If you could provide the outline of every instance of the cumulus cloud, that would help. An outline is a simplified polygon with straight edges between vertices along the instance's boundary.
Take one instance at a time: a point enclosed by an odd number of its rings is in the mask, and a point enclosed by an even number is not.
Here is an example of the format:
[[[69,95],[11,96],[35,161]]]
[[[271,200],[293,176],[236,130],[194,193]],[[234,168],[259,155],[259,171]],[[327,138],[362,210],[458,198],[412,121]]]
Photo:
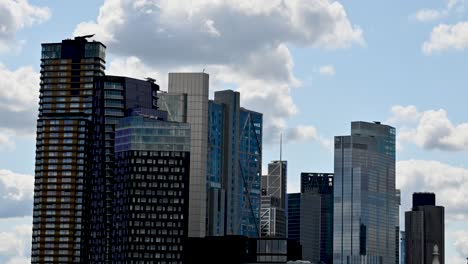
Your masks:
[[[413,192],[432,192],[436,193],[437,203],[439,205],[445,206],[446,214],[446,219],[451,221],[459,220],[464,221],[468,220],[468,205],[466,202],[466,191],[468,187],[468,170],[464,168],[453,166],[436,161],[430,160],[406,160],[397,162],[397,188],[402,189],[402,210],[409,210],[411,207],[411,196]]]
[[[30,249],[32,233],[32,225],[17,225],[12,231],[4,232],[0,232],[0,260],[7,264],[17,264],[30,263]]]
[[[235,1],[202,0],[192,1],[188,5],[185,1],[107,0],[101,8],[97,20],[80,23],[76,28],[75,35],[96,32],[96,39],[106,43],[110,52],[118,56],[117,60],[110,63],[110,71],[114,72],[118,67],[124,73],[127,66],[134,65],[133,69],[127,68],[131,72],[140,73],[149,71],[154,74],[173,72],[181,68],[199,71],[205,69],[210,75],[212,87],[219,90],[225,87],[234,87],[241,92],[242,105],[264,113],[266,134],[276,135],[286,127],[287,119],[299,111],[290,94],[292,88],[299,86],[300,82],[293,74],[294,61],[287,45],[331,49],[342,48],[364,43],[362,30],[350,22],[344,8],[339,2],[330,0],[254,1],[245,0]],[[157,82],[165,84],[167,76],[160,76]]]
[[[1,134],[30,135],[34,134],[37,115],[39,92],[39,73],[35,72],[32,67],[21,67],[15,70],[11,70],[0,63],[0,137],[1,139]],[[4,130],[12,132],[13,133],[5,133]]]
[[[431,34],[430,39],[424,42],[422,46],[422,51],[428,55],[445,50],[452,49],[460,50],[464,50],[468,45],[468,22],[464,21],[456,24],[441,24],[437,26],[432,30]]]
[[[13,1],[0,1],[0,52],[4,52],[10,50],[17,45],[16,32],[26,27],[41,23],[50,18],[51,14],[50,10],[45,7],[39,7],[31,4],[26,0],[17,0]]]
[[[431,150],[435,149],[447,151],[459,151],[468,149],[468,123],[453,124],[448,118],[446,110],[442,109],[436,110],[419,111],[415,106],[398,106],[392,107],[392,115],[388,121],[389,123],[397,125],[399,129],[397,136],[398,143],[401,144],[407,142],[413,143],[423,148]]]
[[[0,169],[0,204],[3,204],[0,208],[0,218],[7,217],[30,216],[32,212],[33,199],[34,181],[34,177],[30,175],[15,173],[9,170]]]
[[[322,66],[319,68],[319,72],[321,75],[328,76],[334,76],[336,73],[336,71],[333,65],[324,65],[326,66]]]

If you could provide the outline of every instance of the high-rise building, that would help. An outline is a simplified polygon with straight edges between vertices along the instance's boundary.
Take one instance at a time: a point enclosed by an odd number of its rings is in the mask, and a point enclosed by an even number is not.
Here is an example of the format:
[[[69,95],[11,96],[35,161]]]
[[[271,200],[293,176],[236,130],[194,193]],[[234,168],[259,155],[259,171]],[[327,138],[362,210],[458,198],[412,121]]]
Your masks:
[[[99,42],[88,42],[85,37],[64,40],[60,43],[48,43],[42,45],[40,95],[37,131],[35,181],[33,224],[32,263],[84,263],[88,253],[88,248],[85,242],[88,235],[86,228],[89,217],[85,201],[87,195],[86,189],[91,177],[93,125],[92,121],[94,84],[96,79],[104,75],[106,46]]]
[[[148,111],[155,111],[164,118],[167,112],[157,111],[157,93],[160,87],[150,80],[146,81],[125,77],[107,75],[102,77],[96,78],[93,96],[93,159],[89,193],[90,197],[89,206],[90,215],[89,220],[90,247],[89,252],[90,257],[89,262],[101,262],[110,260],[111,248],[110,234],[113,223],[112,216],[114,193],[112,189],[115,176],[114,171],[116,167],[114,151],[115,135],[115,127],[129,109],[138,108]]]
[[[398,224],[399,199],[395,184],[395,128],[378,123],[359,122],[351,122],[351,136],[335,136],[335,158],[334,197],[333,264],[373,263],[386,264],[395,264],[397,260],[395,255],[399,235]]]
[[[228,90],[216,92],[214,100],[208,100],[208,75],[204,73],[170,73],[169,78],[169,93],[159,95],[159,107],[168,112],[170,121],[185,121],[192,125],[192,157],[191,164],[197,166],[190,175],[191,195],[199,198],[189,200],[196,205],[191,204],[189,211],[189,236],[194,237],[230,235],[244,235],[254,237],[259,236],[260,188],[261,157],[262,143],[262,114],[240,107],[240,93]]]
[[[190,150],[190,126],[185,123],[170,122],[158,120],[159,113],[153,109],[144,111],[137,109],[134,113],[120,120],[115,130],[115,155],[116,161],[115,178],[113,186],[114,197],[112,203],[113,209],[112,220],[112,251],[111,262],[116,264],[131,263],[181,263],[184,250],[183,245],[187,236],[188,226],[188,207],[190,202],[188,198],[189,178]]]
[[[281,161],[273,161],[268,164],[268,174],[261,177],[261,209],[260,213],[261,229],[261,237],[270,237],[287,238],[287,217],[286,213],[287,207],[287,161]]]
[[[405,259],[406,255],[405,248],[406,239],[406,235],[405,231],[401,231],[400,234],[401,234],[400,243],[400,264],[405,264]]]
[[[174,122],[162,122],[168,118],[169,113],[157,110],[157,94],[159,87],[150,77],[146,81],[124,77],[104,75],[105,47],[101,42],[87,41],[87,36],[42,45],[40,101],[37,136],[32,252],[31,263],[112,263],[112,253],[120,260],[124,257],[141,260],[165,250],[170,251],[162,259],[178,261],[181,248],[181,237],[187,235],[187,217],[188,173],[188,146],[175,152],[150,149],[164,140],[165,147],[187,144],[190,140],[187,130],[188,125]],[[124,129],[128,135],[120,137],[120,141],[141,140],[141,144],[127,145],[128,149],[115,152],[116,128],[122,119],[131,120],[139,118],[152,121],[162,128],[148,127],[144,129],[154,131],[164,131],[170,134],[147,135],[139,129],[148,122],[134,122],[134,129]],[[130,241],[113,232],[116,223],[129,232],[137,232],[140,219],[145,219],[145,243],[160,238],[157,249],[142,243],[141,237]],[[155,205],[155,199],[161,196],[153,197],[153,187],[162,183],[164,187],[169,176],[169,192],[184,196],[184,204],[177,205],[168,193],[168,203]],[[129,201],[128,195],[145,190],[147,196],[132,202],[131,208],[119,202]],[[132,214],[138,208],[159,206],[163,211],[157,210],[150,214]],[[137,173],[121,175],[127,166],[142,169]],[[170,113],[180,119],[186,117],[186,109]],[[147,152],[158,152],[161,156],[149,158],[142,153],[145,146]],[[121,253],[129,248],[135,253],[132,258]],[[122,183],[122,178],[134,174],[136,178],[130,178],[128,182]],[[153,229],[164,233],[153,234]],[[139,164],[138,160],[152,163]],[[170,170],[170,176],[165,172],[166,167]],[[139,179],[145,174],[145,181]],[[123,214],[130,218],[120,218]],[[174,248],[173,253],[168,247]]]
[[[334,175],[331,173],[301,173],[301,199],[300,242],[303,248],[303,260],[320,263],[332,263],[333,245],[333,215],[334,211],[333,202],[333,185]]]
[[[290,239],[298,241],[300,240],[300,230],[301,224],[300,219],[301,219],[300,215],[301,211],[301,193],[289,193],[287,194],[288,198],[287,213],[288,220],[287,222],[288,226],[287,233],[288,233],[287,238]]]
[[[177,117],[182,117],[185,113],[186,122],[191,125],[191,147],[189,200],[190,198],[188,233],[190,237],[204,237],[206,234],[207,187],[206,180],[207,175],[208,141],[208,103],[209,81],[209,75],[204,73],[169,73],[168,94],[177,94],[180,96],[171,99],[176,102],[176,106],[170,103],[170,100],[165,101],[167,108],[162,105],[161,109],[166,110],[185,108],[187,111],[177,114],[168,111],[170,116]],[[180,104],[184,97],[186,97],[186,106],[184,107]]]
[[[408,264],[430,264],[434,263],[433,258],[437,257],[439,262],[438,263],[445,264],[445,249],[444,206],[436,206],[436,198],[434,193],[413,193],[413,207],[411,211],[405,212],[405,263]]]

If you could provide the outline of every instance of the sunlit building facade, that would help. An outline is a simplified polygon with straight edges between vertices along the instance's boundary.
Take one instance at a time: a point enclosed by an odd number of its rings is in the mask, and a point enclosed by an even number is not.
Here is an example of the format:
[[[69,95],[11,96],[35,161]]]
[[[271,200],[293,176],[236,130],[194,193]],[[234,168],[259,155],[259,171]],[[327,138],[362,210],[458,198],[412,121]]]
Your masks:
[[[395,188],[395,128],[377,122],[373,123],[363,122],[351,122],[351,136],[335,136],[335,153],[334,210],[334,227],[333,264],[355,264],[359,263],[380,264],[394,264],[398,260],[395,253],[398,247],[399,227],[399,194]]]

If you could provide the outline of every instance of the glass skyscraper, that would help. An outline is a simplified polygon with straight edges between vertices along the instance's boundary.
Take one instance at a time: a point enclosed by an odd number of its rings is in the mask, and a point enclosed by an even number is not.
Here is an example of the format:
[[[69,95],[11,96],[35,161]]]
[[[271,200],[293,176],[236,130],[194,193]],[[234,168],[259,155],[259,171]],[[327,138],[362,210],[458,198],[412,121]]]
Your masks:
[[[351,135],[335,137],[335,151],[334,212],[334,227],[333,264],[355,264],[359,263],[378,264],[395,264],[398,260],[396,254],[398,245],[399,229],[399,196],[395,186],[395,128],[375,122],[371,123],[358,121],[351,123]]]

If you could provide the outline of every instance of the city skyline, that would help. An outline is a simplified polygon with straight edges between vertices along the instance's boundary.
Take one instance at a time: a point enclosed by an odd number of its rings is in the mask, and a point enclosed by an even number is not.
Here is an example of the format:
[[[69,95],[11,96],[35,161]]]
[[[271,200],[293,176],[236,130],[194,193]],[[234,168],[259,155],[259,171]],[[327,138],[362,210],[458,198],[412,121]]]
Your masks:
[[[446,209],[446,259],[448,263],[464,263],[468,250],[468,229],[465,224],[468,214],[465,201],[468,178],[465,98],[468,93],[463,88],[467,81],[464,56],[466,43],[459,37],[465,25],[466,15],[463,1],[369,3],[363,4],[322,0],[297,1],[297,6],[287,4],[281,7],[290,12],[279,12],[277,3],[258,5],[206,2],[194,1],[190,7],[176,2],[170,7],[163,0],[159,6],[144,0],[133,5],[128,1],[90,1],[82,4],[31,1],[2,1],[0,5],[5,13],[0,22],[6,33],[0,36],[0,188],[0,237],[12,241],[9,245],[0,245],[0,262],[25,260],[30,254],[29,240],[32,222],[35,126],[38,104],[40,60],[40,43],[56,42],[68,37],[96,33],[95,39],[102,42],[112,50],[107,58],[108,66],[105,73],[136,78],[154,77],[163,90],[168,88],[167,72],[208,72],[211,78],[210,100],[214,91],[232,89],[240,92],[246,107],[264,114],[265,131],[262,162],[264,174],[268,161],[277,159],[279,133],[284,132],[284,160],[288,160],[288,192],[299,192],[300,171],[333,171],[333,135],[346,134],[349,122],[357,120],[378,121],[397,127],[397,187],[402,189],[401,213],[411,208],[410,195],[417,191],[434,191]],[[389,12],[388,16],[368,14],[368,10]],[[156,28],[157,32],[146,40],[149,28]],[[228,24],[222,17],[230,17],[233,22]],[[293,13],[298,7],[305,12]],[[318,29],[317,24],[328,25]]]

